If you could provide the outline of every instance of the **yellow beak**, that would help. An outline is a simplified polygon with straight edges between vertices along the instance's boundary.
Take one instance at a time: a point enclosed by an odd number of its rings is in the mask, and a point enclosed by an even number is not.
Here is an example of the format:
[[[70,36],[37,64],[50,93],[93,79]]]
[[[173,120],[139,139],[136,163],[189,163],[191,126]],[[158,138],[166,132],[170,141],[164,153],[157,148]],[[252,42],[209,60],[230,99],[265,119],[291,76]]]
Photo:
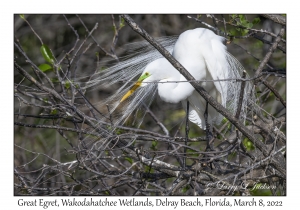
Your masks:
[[[143,74],[143,76],[142,74],[138,80],[133,86],[122,98],[120,102],[120,103],[127,99],[129,96],[133,94],[135,90],[141,86],[143,80],[149,77],[151,75],[147,72]]]
[[[120,102],[124,101],[125,100],[131,95],[132,95],[132,94],[137,88],[141,86],[141,81],[137,81],[134,85],[122,98]]]

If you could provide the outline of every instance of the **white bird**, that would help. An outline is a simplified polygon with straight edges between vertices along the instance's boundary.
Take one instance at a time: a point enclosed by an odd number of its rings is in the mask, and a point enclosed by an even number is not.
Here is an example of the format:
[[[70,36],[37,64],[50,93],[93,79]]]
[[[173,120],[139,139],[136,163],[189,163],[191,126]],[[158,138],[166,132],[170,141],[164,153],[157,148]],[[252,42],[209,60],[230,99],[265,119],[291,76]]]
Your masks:
[[[137,51],[137,55],[130,59],[120,63],[106,70],[94,80],[89,82],[88,87],[98,85],[110,85],[122,81],[126,81],[124,85],[112,96],[107,99],[104,103],[113,105],[111,112],[116,112],[120,111],[115,123],[119,124],[123,122],[136,110],[143,104],[150,104],[157,90],[160,97],[164,102],[175,103],[181,102],[185,111],[187,108],[187,101],[189,101],[189,111],[188,116],[190,121],[196,124],[202,129],[206,129],[204,114],[206,107],[206,101],[197,93],[193,87],[171,64],[154,49],[149,51],[149,46],[142,43],[138,43],[131,48]],[[240,63],[231,55],[227,51],[227,47],[223,44],[225,38],[217,35],[210,30],[202,28],[197,28],[192,30],[188,30],[182,33],[177,39],[173,37],[158,39],[159,42],[171,52],[175,59],[183,65],[195,79],[200,81],[205,90],[219,102],[233,113],[235,112],[238,104],[241,83],[233,79],[241,79],[241,73],[244,69]],[[223,118],[214,108],[209,105],[208,110],[208,123],[219,124]],[[245,117],[247,100],[247,93],[250,87],[248,82],[244,91],[245,91],[242,109],[240,117]],[[132,86],[130,83],[140,74],[139,80]],[[137,45],[143,45],[147,50]]]

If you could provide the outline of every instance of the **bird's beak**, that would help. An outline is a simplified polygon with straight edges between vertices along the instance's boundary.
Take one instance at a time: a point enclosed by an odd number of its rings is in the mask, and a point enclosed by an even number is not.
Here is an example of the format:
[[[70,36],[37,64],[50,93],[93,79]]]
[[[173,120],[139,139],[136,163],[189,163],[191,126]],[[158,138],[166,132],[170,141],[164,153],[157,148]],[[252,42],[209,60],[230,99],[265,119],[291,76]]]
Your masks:
[[[133,94],[135,90],[141,86],[143,80],[144,80],[150,76],[151,75],[147,72],[143,74],[133,86],[122,98],[120,102],[120,103],[127,99],[129,96]]]

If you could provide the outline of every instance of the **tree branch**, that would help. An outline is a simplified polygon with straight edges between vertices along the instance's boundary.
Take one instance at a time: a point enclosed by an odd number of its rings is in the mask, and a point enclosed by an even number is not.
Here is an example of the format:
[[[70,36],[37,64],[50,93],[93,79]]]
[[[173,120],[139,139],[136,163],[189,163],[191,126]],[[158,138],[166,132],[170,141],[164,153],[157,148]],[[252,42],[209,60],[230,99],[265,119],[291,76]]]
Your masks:
[[[275,22],[276,23],[280,24],[284,26],[286,25],[286,19],[285,17],[281,15],[271,14],[262,14],[260,15]]]

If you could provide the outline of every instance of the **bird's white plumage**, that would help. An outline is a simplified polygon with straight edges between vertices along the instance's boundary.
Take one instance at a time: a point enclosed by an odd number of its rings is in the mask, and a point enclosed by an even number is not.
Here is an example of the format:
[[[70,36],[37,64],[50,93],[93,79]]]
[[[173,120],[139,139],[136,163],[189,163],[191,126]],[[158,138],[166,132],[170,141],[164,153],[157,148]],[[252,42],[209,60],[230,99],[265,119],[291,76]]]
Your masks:
[[[153,48],[144,42],[131,45],[131,51],[139,52],[135,56],[112,67],[99,74],[97,78],[89,82],[86,87],[92,87],[96,85],[112,85],[123,80],[124,85],[113,95],[103,102],[112,106],[112,112],[118,113],[116,124],[122,123],[136,110],[143,104],[150,105],[157,90],[162,100],[171,103],[176,103],[181,102],[186,111],[187,99],[189,102],[189,120],[199,126],[200,128],[205,129],[204,113],[206,106],[206,101],[198,94],[190,83],[163,57]],[[219,80],[241,78],[242,66],[235,58],[228,53],[224,44],[224,38],[215,34],[210,30],[202,28],[195,29],[186,31],[179,36],[177,41],[175,37],[167,38],[162,38],[158,40],[192,75],[197,80],[201,80],[201,85],[220,103],[234,113],[237,107],[240,89],[240,83],[233,81],[217,81]],[[133,94],[120,104],[121,98],[129,91],[132,86],[131,82],[139,75],[143,75],[147,72],[150,76],[142,80],[141,86],[135,90]],[[210,106],[208,108],[208,122],[217,124],[221,121],[222,117],[215,109]],[[247,97],[244,97],[241,117],[245,117],[245,107],[247,103]],[[248,83],[245,89],[246,96],[250,86]]]

